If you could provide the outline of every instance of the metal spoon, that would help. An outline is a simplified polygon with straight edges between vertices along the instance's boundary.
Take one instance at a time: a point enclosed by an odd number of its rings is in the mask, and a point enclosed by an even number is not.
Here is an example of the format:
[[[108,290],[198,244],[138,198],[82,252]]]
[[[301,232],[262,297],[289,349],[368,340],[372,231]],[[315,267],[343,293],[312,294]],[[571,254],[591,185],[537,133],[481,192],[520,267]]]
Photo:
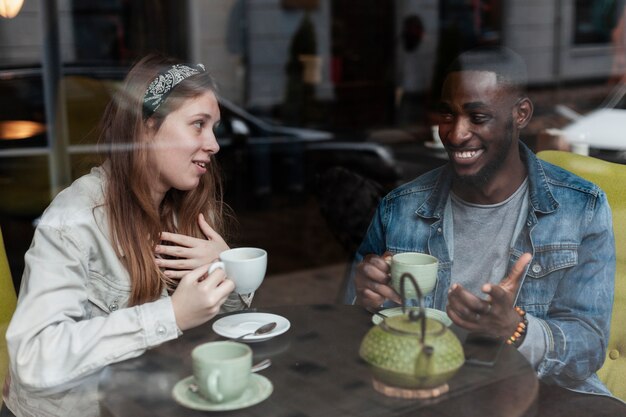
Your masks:
[[[387,318],[390,317],[386,315],[381,313],[382,312],[372,309],[365,309],[369,312],[380,317],[383,321]]]
[[[251,367],[251,372],[258,372],[267,368],[272,365],[271,359],[267,358],[255,364]]]
[[[252,335],[256,336],[268,333],[272,331],[277,325],[277,323],[275,322],[271,322],[263,325],[258,328],[253,332],[251,332],[241,335],[233,340],[237,341],[241,340],[248,336]]]
[[[390,317],[377,311],[373,311],[373,315],[374,314],[380,317],[383,321],[387,318]]]

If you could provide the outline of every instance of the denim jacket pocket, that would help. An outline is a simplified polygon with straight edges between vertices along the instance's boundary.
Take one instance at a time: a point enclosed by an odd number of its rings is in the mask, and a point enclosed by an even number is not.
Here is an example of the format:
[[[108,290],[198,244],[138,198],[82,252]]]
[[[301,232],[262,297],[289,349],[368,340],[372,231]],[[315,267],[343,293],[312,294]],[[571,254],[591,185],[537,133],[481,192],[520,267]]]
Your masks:
[[[570,268],[578,264],[578,245],[574,244],[557,244],[555,245],[548,245],[536,248],[534,256],[528,268],[527,274],[521,289],[520,296],[518,303],[528,312],[540,318],[545,318],[550,305],[555,295],[560,282]]]
[[[91,271],[89,281],[87,284],[87,293],[90,303],[102,310],[101,314],[95,311],[92,312],[92,315],[98,315],[109,314],[127,305],[130,293],[130,288],[123,287],[111,282],[106,278],[97,272]]]
[[[535,248],[535,254],[528,269],[527,275],[532,278],[539,279],[558,270],[575,266],[578,262],[578,244],[559,244],[555,245],[544,246]]]

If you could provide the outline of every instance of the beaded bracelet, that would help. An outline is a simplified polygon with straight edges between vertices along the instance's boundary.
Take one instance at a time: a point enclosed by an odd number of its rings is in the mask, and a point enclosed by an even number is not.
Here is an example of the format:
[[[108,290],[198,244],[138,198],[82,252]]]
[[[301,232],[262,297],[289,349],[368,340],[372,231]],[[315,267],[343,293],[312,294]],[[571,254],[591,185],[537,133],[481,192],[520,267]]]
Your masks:
[[[506,341],[507,344],[517,347],[521,338],[526,334],[528,322],[526,318],[526,313],[521,307],[515,306],[515,310],[520,317],[520,321],[517,327],[512,336],[509,337]]]

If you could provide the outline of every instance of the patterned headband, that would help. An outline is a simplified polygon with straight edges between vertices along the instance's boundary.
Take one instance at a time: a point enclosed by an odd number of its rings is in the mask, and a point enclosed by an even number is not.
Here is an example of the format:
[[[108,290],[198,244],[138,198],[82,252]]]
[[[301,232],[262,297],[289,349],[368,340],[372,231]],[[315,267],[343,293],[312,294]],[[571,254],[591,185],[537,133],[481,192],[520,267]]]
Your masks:
[[[193,67],[183,64],[176,64],[164,71],[160,72],[154,80],[149,85],[144,95],[143,102],[143,114],[145,118],[150,117],[159,107],[165,100],[174,87],[187,78],[205,71],[205,67],[201,64],[197,64]]]

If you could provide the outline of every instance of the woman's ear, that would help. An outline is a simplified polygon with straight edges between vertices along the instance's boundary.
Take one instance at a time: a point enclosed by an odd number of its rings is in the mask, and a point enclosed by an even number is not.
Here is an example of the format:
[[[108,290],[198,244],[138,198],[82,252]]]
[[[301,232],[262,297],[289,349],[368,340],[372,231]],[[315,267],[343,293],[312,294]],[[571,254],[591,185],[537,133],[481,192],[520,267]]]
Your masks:
[[[142,134],[142,140],[148,140],[153,136],[155,131],[156,121],[151,117],[150,117],[143,123]]]
[[[156,124],[156,122],[153,117],[149,117],[145,122],[145,127],[146,125],[147,130],[153,130]]]
[[[518,101],[515,107],[514,112],[514,118],[517,128],[521,129],[527,126],[529,122],[532,117],[533,111],[533,106],[532,102],[528,97],[524,97]]]

